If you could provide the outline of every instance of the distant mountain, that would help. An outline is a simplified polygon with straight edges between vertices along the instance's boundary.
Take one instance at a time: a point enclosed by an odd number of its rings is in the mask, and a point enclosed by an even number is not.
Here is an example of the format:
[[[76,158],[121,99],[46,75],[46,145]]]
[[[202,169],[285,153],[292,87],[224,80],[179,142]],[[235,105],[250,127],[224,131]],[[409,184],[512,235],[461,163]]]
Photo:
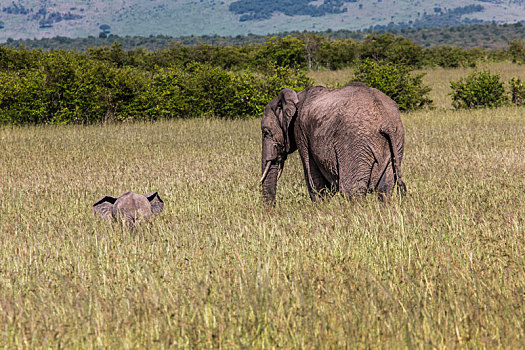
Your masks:
[[[58,36],[73,37],[103,37],[109,34],[136,36],[165,35],[174,37],[196,35],[224,35],[269,34],[290,31],[358,30],[363,29],[396,29],[496,22],[501,23],[513,23],[525,19],[525,0],[448,0],[437,2],[433,0],[271,0],[52,0],[5,0],[0,2],[0,43],[8,39],[47,38]]]

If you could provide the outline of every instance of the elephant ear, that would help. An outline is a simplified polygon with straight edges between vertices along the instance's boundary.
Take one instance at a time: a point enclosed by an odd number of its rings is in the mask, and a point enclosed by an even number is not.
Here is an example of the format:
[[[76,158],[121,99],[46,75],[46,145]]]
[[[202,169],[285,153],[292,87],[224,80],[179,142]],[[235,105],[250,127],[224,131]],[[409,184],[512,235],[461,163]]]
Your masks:
[[[116,201],[119,198],[109,196],[105,196],[94,203],[93,208],[94,215],[104,217],[104,218],[112,216],[112,212],[113,206]]]
[[[164,203],[156,191],[152,193],[143,194],[148,200],[150,202],[152,213],[156,215],[160,214],[162,212],[164,205]]]
[[[285,88],[279,92],[279,102],[276,108],[275,113],[277,117],[281,128],[283,133],[285,145],[284,145],[286,153],[290,153],[291,146],[290,137],[290,127],[292,120],[295,115],[297,111],[297,106],[299,101],[297,94],[294,90],[289,88]]]

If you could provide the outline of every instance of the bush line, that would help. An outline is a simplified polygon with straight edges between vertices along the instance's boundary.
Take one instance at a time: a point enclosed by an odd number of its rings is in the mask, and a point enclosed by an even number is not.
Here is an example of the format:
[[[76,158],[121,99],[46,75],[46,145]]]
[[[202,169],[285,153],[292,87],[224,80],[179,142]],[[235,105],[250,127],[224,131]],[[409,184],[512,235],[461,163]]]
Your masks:
[[[370,35],[361,43],[350,39],[330,40],[318,35],[305,33],[302,37],[274,37],[262,44],[238,46],[213,46],[205,44],[191,47],[175,43],[170,49],[151,51],[140,49],[125,51],[118,42],[109,47],[90,48],[84,51],[53,50],[49,51],[18,49],[0,46],[0,124],[79,124],[126,120],[153,120],[161,118],[185,118],[199,116],[212,116],[222,118],[250,118],[261,114],[265,106],[282,88],[289,87],[299,91],[313,82],[306,76],[306,69],[356,67],[355,79],[382,90],[399,104],[401,110],[412,110],[432,105],[428,95],[430,88],[422,85],[422,74],[412,74],[412,69],[435,65],[445,67],[475,66],[477,61],[509,59],[520,62],[525,56],[525,46],[514,40],[508,51],[472,49],[468,50],[448,47],[424,49],[410,40],[390,34]],[[455,83],[451,81],[453,106],[457,108],[468,108],[484,106],[497,106],[509,99],[505,92],[489,93],[499,99],[494,103],[472,94],[487,91],[489,86],[475,87],[470,80],[484,80],[483,75]],[[512,103],[523,104],[525,90],[521,81],[514,79],[510,82]],[[498,85],[493,81],[490,86]]]

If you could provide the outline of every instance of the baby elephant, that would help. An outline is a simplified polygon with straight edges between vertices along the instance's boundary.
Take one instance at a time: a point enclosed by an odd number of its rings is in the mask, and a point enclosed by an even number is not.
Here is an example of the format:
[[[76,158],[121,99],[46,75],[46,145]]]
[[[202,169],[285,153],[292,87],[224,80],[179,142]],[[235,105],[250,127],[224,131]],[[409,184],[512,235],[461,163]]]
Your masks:
[[[137,194],[132,192],[128,192],[118,197],[105,196],[93,204],[93,211],[96,216],[100,216],[104,218],[109,218],[125,220],[129,223],[134,223],[139,219],[146,219],[153,215],[158,215],[163,209],[164,204],[157,192],[145,194]]]

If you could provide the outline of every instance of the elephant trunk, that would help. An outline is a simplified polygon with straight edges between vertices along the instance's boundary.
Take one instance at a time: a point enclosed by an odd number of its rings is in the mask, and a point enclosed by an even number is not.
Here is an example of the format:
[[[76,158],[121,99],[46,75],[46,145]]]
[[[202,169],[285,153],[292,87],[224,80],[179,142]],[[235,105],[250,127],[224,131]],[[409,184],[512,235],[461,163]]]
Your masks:
[[[263,176],[266,171],[266,175],[261,179],[262,187],[262,191],[265,202],[269,203],[273,203],[275,202],[277,182],[279,170],[280,168],[278,163],[269,161],[262,166]]]

